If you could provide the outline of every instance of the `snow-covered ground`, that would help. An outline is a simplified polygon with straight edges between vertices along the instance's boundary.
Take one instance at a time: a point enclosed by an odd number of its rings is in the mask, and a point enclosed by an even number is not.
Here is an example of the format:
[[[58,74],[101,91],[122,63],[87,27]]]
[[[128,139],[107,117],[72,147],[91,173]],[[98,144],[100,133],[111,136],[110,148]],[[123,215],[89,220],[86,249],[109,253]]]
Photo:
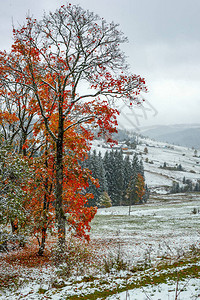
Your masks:
[[[98,271],[95,275],[94,280],[84,280],[84,276],[74,276],[68,279],[59,279],[56,274],[54,265],[39,269],[10,270],[8,265],[1,265],[5,272],[10,273],[19,272],[22,284],[17,289],[9,288],[4,293],[0,292],[0,299],[14,300],[19,299],[52,299],[57,300],[68,299],[72,296],[81,296],[92,294],[96,292],[112,291],[116,288],[124,288],[122,293],[116,293],[111,297],[107,299],[121,299],[142,300],[151,299],[174,300],[176,291],[176,281],[169,280],[164,284],[146,284],[138,288],[130,289],[126,289],[127,284],[137,283],[139,279],[148,276],[160,275],[160,271],[155,271],[158,266],[164,261],[172,262],[185,255],[189,249],[200,249],[200,213],[198,213],[198,208],[200,211],[200,194],[178,194],[176,195],[154,195],[146,205],[132,206],[130,216],[128,215],[129,207],[115,207],[98,209],[98,213],[92,222],[91,237],[91,243],[95,248],[95,255],[103,258],[102,259],[99,266],[103,266],[103,259],[106,257],[116,257],[119,253],[123,260],[127,262],[129,266],[140,266],[149,265],[150,269],[134,273],[126,273],[130,271],[119,271],[109,274]],[[181,300],[198,299],[200,292],[200,279],[190,276],[184,280],[180,280],[178,284],[177,293],[180,293],[177,300]],[[168,271],[170,275],[173,272],[182,272],[188,265],[181,267],[174,267]],[[51,284],[56,281],[62,285],[58,289]],[[95,297],[94,299],[106,299],[106,296]],[[199,266],[199,262],[195,262],[195,266]],[[197,214],[193,213],[195,207]],[[167,271],[164,268],[163,273]]]
[[[200,213],[194,214],[192,212],[194,208],[200,211],[200,194],[190,194],[189,196],[182,194],[177,195],[171,195],[155,197],[152,203],[140,206],[132,206],[130,217],[129,214],[129,207],[112,207],[104,209],[99,209],[95,218],[92,222],[91,238],[103,241],[106,243],[115,244],[116,248],[120,244],[121,249],[132,262],[136,262],[142,260],[148,254],[151,260],[157,259],[166,255],[177,255],[181,252],[188,250],[192,244],[199,245],[200,241]],[[162,198],[163,202],[159,202]]]

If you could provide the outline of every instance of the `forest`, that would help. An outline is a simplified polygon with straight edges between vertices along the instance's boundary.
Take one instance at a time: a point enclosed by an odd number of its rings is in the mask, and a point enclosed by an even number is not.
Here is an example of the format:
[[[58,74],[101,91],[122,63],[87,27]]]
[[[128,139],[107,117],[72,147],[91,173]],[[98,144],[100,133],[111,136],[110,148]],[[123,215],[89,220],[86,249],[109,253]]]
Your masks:
[[[100,151],[98,155],[94,149],[93,153],[89,153],[88,159],[84,161],[84,166],[88,168],[92,171],[93,176],[98,179],[99,183],[98,189],[95,185],[89,184],[89,186],[86,190],[94,195],[94,198],[89,200],[88,205],[101,207],[106,205],[111,206],[130,205],[146,203],[149,196],[149,191],[144,179],[144,169],[142,160],[138,160],[138,156],[136,152],[132,159],[130,159],[129,155],[123,155],[122,150],[118,150],[106,151],[105,155],[103,159]],[[107,203],[102,203],[102,197],[105,192],[110,199],[105,202]]]

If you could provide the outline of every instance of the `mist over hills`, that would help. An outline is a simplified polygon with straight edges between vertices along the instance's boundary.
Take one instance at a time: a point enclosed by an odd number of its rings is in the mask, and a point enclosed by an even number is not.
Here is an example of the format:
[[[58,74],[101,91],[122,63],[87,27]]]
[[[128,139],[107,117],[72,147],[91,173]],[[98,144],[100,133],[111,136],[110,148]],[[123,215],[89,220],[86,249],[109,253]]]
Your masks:
[[[163,142],[167,142],[169,143],[187,147],[193,147],[196,149],[200,149],[200,124],[180,124],[176,125],[157,125],[141,129],[140,133],[143,135],[155,140]]]

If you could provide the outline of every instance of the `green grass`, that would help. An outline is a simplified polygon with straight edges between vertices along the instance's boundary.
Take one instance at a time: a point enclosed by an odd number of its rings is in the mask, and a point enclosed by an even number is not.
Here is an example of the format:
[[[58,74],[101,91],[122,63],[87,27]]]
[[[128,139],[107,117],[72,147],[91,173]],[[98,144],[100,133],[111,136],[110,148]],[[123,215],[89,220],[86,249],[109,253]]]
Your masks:
[[[200,252],[198,255],[186,258],[172,264],[164,262],[154,269],[150,269],[145,272],[141,275],[139,271],[133,276],[140,278],[131,283],[127,283],[127,279],[131,279],[131,275],[124,280],[124,287],[117,287],[111,290],[106,289],[101,291],[96,291],[90,294],[78,296],[70,296],[64,299],[75,300],[81,299],[83,300],[96,299],[100,298],[103,299],[106,297],[129,290],[137,288],[141,288],[148,285],[155,285],[172,281],[176,282],[178,277],[179,281],[189,278],[200,278],[200,266],[196,264],[200,261]],[[177,272],[177,268],[181,268],[182,267],[183,269]]]

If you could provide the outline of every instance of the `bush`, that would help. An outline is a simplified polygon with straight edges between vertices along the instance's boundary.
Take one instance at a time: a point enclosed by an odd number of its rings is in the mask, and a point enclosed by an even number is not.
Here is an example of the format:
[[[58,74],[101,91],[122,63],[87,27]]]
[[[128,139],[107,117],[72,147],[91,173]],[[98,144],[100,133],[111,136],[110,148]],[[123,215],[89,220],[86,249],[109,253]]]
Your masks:
[[[74,274],[77,276],[85,275],[93,262],[94,255],[92,250],[86,242],[77,238],[73,237],[71,237],[66,243],[64,252],[60,250],[61,249],[57,246],[56,246],[52,253],[52,258],[54,263],[57,268],[57,269],[56,273],[63,278],[72,276]]]
[[[193,208],[192,212],[193,214],[197,214],[198,212],[197,208]]]
[[[16,234],[12,234],[6,231],[1,230],[0,233],[0,252],[8,252],[15,249],[20,247],[24,247],[27,240],[25,236],[23,235]]]
[[[110,254],[106,257],[104,258],[103,263],[103,268],[105,273],[111,273],[113,271],[117,271],[126,270],[128,267],[128,262],[125,260],[120,252],[119,251],[116,255]]]

